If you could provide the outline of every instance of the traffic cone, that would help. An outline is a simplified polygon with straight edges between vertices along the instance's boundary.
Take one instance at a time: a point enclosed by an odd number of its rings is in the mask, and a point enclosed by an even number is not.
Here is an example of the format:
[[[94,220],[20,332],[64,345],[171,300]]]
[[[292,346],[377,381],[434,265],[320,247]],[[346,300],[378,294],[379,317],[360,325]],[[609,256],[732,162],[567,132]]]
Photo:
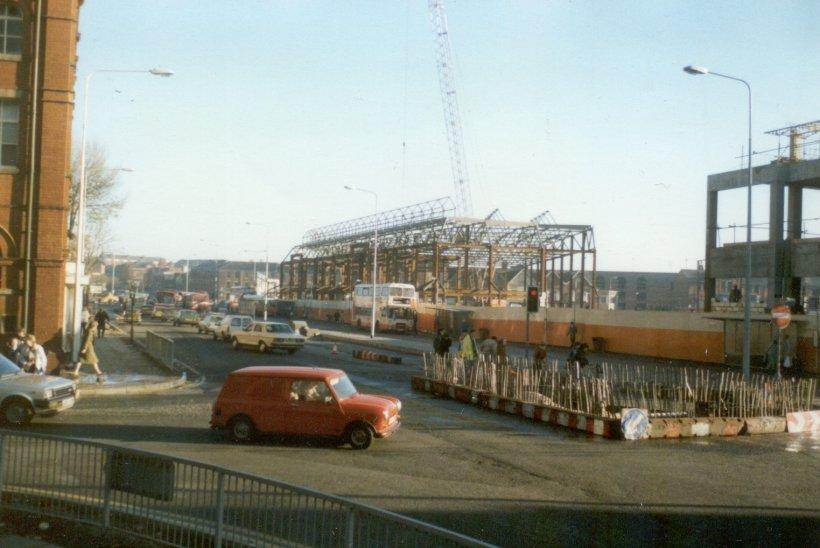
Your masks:
[[[338,353],[337,344],[334,344],[332,348],[331,354],[333,355],[337,355]]]

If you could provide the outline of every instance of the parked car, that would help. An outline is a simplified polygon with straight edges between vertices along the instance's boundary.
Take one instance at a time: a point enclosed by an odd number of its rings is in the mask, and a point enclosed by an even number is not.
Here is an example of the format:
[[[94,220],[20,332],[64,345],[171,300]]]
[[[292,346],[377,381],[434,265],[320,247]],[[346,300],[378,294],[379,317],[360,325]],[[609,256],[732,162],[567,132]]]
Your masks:
[[[212,313],[206,315],[201,319],[197,325],[198,333],[212,333],[219,324],[224,317],[224,314]]]
[[[13,426],[23,426],[29,423],[34,416],[51,416],[73,407],[77,396],[77,388],[73,381],[59,377],[47,375],[38,375],[25,373],[12,362],[3,356],[0,356],[0,418],[5,424]]]
[[[135,309],[133,312],[129,309],[128,309],[122,313],[122,317],[124,322],[129,323],[134,323],[141,324],[142,320],[142,314],[140,310]]]
[[[254,320],[250,316],[242,315],[226,315],[222,320],[219,325],[213,332],[214,341],[220,338],[223,340],[230,340],[233,334],[241,331],[249,325]]]
[[[173,322],[173,326],[186,325],[198,325],[200,318],[199,314],[195,310],[185,309],[175,311]]]
[[[140,307],[140,312],[142,316],[144,316],[153,317],[154,311],[154,305],[152,304],[148,304],[146,303]]]
[[[386,437],[394,433],[400,426],[401,401],[392,396],[367,395],[359,393],[343,370],[306,367],[284,367],[260,366],[240,369],[229,374],[214,404],[210,424],[213,429],[227,429],[234,441],[248,441],[258,433],[276,433],[334,438],[349,444],[355,449],[365,449],[371,445],[373,439]]]
[[[233,333],[231,343],[233,348],[248,347],[256,348],[260,353],[264,353],[271,349],[283,349],[293,354],[304,346],[306,338],[296,333],[288,324],[273,322],[259,322],[255,321],[248,325],[244,330]]]

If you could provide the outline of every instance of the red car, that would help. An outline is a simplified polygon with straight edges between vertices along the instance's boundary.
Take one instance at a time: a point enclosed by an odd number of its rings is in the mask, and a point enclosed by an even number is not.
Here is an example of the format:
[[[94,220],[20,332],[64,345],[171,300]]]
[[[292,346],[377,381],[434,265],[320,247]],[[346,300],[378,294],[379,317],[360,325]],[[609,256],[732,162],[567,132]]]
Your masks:
[[[393,434],[400,426],[401,401],[391,396],[364,395],[358,392],[343,370],[303,367],[261,366],[244,368],[229,374],[213,407],[210,424],[213,429],[227,429],[235,441],[247,441],[259,433],[275,433],[336,438],[348,443],[355,449],[367,449],[375,438],[382,438]]]

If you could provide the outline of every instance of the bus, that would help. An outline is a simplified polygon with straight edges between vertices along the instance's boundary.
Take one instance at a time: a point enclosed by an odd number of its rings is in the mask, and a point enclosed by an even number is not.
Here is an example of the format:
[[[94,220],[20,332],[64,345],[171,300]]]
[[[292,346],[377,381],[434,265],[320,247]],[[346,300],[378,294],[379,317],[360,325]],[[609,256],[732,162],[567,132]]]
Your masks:
[[[209,310],[211,306],[209,295],[205,292],[181,292],[182,300],[182,308],[194,310],[201,313]]]
[[[410,284],[394,283],[376,284],[376,320],[375,327],[376,331],[389,331],[408,332],[415,331],[417,296],[414,286]],[[357,284],[352,295],[352,322],[359,328],[370,329],[371,321],[373,284]]]
[[[178,303],[181,302],[182,296],[178,291],[172,290],[160,290],[155,293],[156,304],[155,302],[153,317],[158,318],[164,321],[172,320],[178,307]]]

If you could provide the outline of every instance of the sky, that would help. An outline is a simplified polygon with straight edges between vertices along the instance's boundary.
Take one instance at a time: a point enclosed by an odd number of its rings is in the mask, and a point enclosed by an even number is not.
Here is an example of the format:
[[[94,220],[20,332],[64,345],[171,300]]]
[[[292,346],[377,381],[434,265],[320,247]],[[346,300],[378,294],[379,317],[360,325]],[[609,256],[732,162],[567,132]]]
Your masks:
[[[374,190],[383,211],[454,194],[431,26],[426,1],[333,1],[86,0],[81,10],[74,144],[80,143],[84,77],[93,70],[169,68],[176,74],[168,79],[140,73],[95,73],[90,83],[87,138],[105,148],[111,166],[134,169],[121,174],[117,192],[125,198],[125,207],[111,222],[111,253],[199,259],[281,260],[310,228],[373,213],[373,197],[344,189],[345,184]],[[753,150],[762,151],[778,147],[778,139],[763,132],[820,118],[819,2],[699,2],[485,1],[445,0],[475,217],[498,208],[507,220],[526,221],[547,209],[559,223],[593,225],[600,270],[674,271],[694,267],[704,253],[706,175],[740,168],[748,131],[746,90],[741,84],[712,76],[689,76],[680,69],[692,63],[749,80],[753,91]],[[743,189],[721,194],[719,225],[746,224]],[[764,222],[768,208],[766,189],[756,188],[753,223]],[[820,191],[804,197],[804,218],[820,217]],[[743,237],[740,230],[723,229],[721,242]],[[754,163],[767,163],[773,156],[760,153]],[[820,225],[808,223],[807,230],[820,233]]]

